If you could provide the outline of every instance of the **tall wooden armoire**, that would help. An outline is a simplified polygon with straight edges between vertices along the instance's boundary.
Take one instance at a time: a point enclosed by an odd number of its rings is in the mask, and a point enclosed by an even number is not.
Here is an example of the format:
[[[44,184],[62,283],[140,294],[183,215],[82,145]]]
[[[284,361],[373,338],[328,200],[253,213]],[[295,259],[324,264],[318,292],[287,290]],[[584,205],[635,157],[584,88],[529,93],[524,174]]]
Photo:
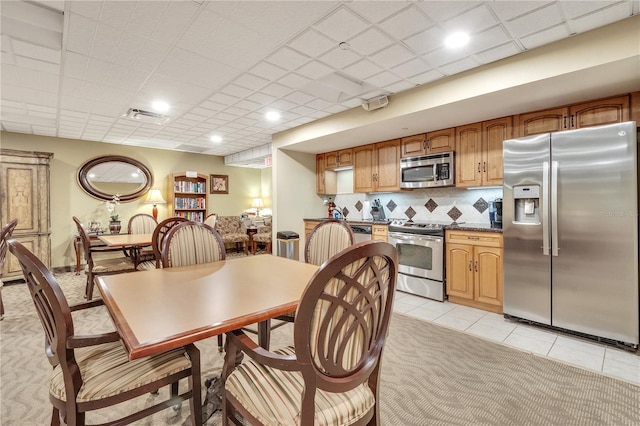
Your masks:
[[[50,267],[51,252],[50,235],[50,173],[49,166],[53,153],[0,149],[0,225],[4,225],[15,218],[19,220],[12,236],[35,254],[46,266]],[[5,263],[2,276],[4,282],[22,278],[22,271],[16,259],[9,252]]]

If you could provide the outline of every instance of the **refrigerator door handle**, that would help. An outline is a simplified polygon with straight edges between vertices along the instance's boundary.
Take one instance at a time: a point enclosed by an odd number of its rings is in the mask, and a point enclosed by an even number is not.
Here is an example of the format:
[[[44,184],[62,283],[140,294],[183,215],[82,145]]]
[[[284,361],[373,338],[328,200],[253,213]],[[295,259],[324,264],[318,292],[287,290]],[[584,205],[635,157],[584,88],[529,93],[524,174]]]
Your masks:
[[[552,186],[551,197],[551,241],[552,245],[551,249],[552,253],[552,256],[558,256],[559,249],[558,244],[558,223],[557,206],[558,196],[557,192],[558,188],[558,161],[551,161],[551,182]]]
[[[543,172],[542,195],[542,200],[543,206],[542,210],[543,240],[543,255],[548,256],[549,254],[549,229],[548,231],[549,222],[549,162],[545,161],[543,164]]]

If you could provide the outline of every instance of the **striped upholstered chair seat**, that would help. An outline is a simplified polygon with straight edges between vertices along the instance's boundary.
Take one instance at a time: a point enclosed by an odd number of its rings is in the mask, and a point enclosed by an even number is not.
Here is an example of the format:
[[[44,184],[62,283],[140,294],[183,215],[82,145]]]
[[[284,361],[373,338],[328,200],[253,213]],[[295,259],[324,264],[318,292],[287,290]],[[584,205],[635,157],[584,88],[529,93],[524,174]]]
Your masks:
[[[188,219],[181,217],[170,217],[160,222],[153,231],[152,238],[152,242],[153,258],[142,262],[137,267],[138,270],[151,270],[161,268],[162,246],[165,238],[169,230],[174,226],[182,222],[187,222]]]
[[[214,262],[226,259],[226,254],[223,241],[218,232],[209,226],[202,223],[192,222],[182,222],[172,227],[165,237],[162,250],[162,261],[163,267],[174,267]]]
[[[379,366],[382,350],[388,329],[397,277],[397,253],[395,247],[385,242],[367,241],[352,246],[327,260],[312,277],[303,294],[294,321],[293,346],[274,352],[264,351],[240,329],[227,333],[228,342],[222,376],[225,390],[223,394],[223,416],[225,420],[241,416],[251,425],[324,426],[380,424],[379,413]],[[235,366],[239,350],[248,355],[251,360]]]
[[[133,420],[141,419],[169,407],[179,405],[185,400],[190,400],[191,416],[191,425],[198,426],[202,424],[200,351],[192,344],[162,353],[130,361],[117,332],[87,335],[75,335],[72,312],[103,305],[101,299],[70,306],[55,278],[39,259],[19,242],[12,240],[9,244],[9,248],[20,264],[31,296],[45,332],[45,353],[54,369],[49,384],[49,400],[53,406],[51,424],[84,425],[87,412],[104,409],[132,399],[138,399],[139,403],[128,405],[138,410],[108,424],[130,424]],[[138,397],[157,391],[165,386],[169,387],[168,398],[157,401],[150,407]],[[179,381],[187,378],[190,386],[179,395]]]
[[[152,234],[157,226],[158,224],[155,218],[149,214],[140,213],[131,217],[128,223],[128,234]],[[140,248],[139,258],[142,262],[155,260],[154,251],[152,246]]]

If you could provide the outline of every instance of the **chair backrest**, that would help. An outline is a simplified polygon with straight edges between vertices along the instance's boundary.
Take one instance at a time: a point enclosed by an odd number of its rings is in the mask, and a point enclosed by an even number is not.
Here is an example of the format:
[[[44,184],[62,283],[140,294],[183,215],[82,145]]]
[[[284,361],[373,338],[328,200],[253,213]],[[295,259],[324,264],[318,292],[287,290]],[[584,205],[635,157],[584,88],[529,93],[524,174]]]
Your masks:
[[[153,216],[147,214],[141,213],[135,215],[131,217],[128,223],[128,234],[149,234],[153,232],[158,224],[156,220]]]
[[[241,216],[218,216],[216,224],[216,230],[222,234],[229,233],[238,233],[243,232],[241,225]]]
[[[89,271],[93,270],[94,265],[93,260],[91,253],[91,242],[88,233],[82,224],[82,223],[77,217],[73,216],[72,218],[76,225],[78,231],[78,235],[82,244],[86,263]]]
[[[354,244],[355,237],[351,228],[345,221],[333,219],[328,219],[315,226],[310,233],[305,244],[305,262],[317,265],[320,265],[337,253]]]
[[[4,265],[6,258],[8,247],[7,242],[17,225],[18,221],[17,219],[13,219],[13,220],[3,226],[0,232],[0,276],[1,278]]]
[[[217,231],[209,226],[202,223],[192,222],[184,222],[176,225],[171,228],[165,237],[162,249],[162,263],[163,267],[173,267],[213,262],[226,259],[226,254],[222,238]]]
[[[377,393],[377,382],[379,374],[379,361],[388,329],[396,285],[398,261],[396,248],[391,244],[380,241],[365,241],[347,248],[324,263],[311,279],[303,294],[295,316],[294,329],[294,345],[306,386],[313,381],[318,388],[333,392],[345,392],[365,382]],[[313,415],[310,423],[305,423],[305,410],[313,412],[315,390],[305,388],[305,394],[301,424],[313,424]]]
[[[16,257],[21,266],[25,280],[31,294],[37,313],[45,332],[45,352],[51,365],[55,367],[60,364],[66,379],[74,375],[81,381],[79,370],[76,364],[73,350],[67,348],[68,337],[74,335],[74,327],[69,305],[61,289],[53,275],[39,259],[19,242],[14,239],[8,242],[10,252]]]
[[[153,232],[152,237],[152,246],[154,254],[156,261],[156,268],[160,268],[161,264],[162,252],[162,245],[165,239],[166,235],[171,228],[176,225],[183,222],[188,222],[189,220],[183,217],[170,217],[160,222],[156,227]]]
[[[217,214],[213,213],[206,217],[203,223],[208,225],[215,229],[216,229],[217,219]]]

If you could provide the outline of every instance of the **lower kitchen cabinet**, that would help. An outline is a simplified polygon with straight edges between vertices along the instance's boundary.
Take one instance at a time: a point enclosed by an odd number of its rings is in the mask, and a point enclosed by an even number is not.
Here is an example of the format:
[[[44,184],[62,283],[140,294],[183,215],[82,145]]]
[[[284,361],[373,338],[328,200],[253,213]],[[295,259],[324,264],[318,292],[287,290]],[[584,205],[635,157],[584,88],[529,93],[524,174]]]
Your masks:
[[[503,239],[501,233],[461,231],[446,231],[446,284],[448,297],[450,302],[464,305],[502,314],[503,288]]]
[[[377,240],[381,241],[388,242],[388,226],[386,225],[373,225],[372,228],[372,240]]]

